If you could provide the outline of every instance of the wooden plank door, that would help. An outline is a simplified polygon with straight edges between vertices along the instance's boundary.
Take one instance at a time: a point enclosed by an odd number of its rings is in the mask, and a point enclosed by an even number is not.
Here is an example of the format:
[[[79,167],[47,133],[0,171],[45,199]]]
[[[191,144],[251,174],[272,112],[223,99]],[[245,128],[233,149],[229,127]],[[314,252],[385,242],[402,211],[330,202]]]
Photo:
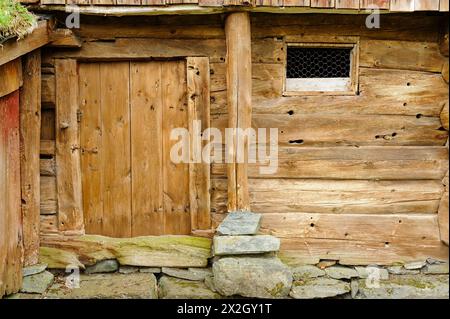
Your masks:
[[[16,91],[0,98],[0,298],[5,294],[16,292],[20,289],[22,282],[22,225],[20,191],[20,167],[19,138],[19,91]]]
[[[169,138],[172,128],[189,128],[189,109],[187,97],[187,81],[186,60],[177,61],[82,63],[79,67],[79,85],[81,120],[80,127],[81,161],[84,221],[86,233],[120,237],[169,234],[190,234],[194,226],[191,222],[191,193],[189,188],[191,179],[203,180],[203,185],[209,185],[209,173],[192,177],[192,165],[187,163],[174,164],[170,158],[171,147],[178,142]],[[202,227],[209,227],[209,218],[203,216],[207,208],[209,217],[209,188],[202,186],[203,193],[195,197],[203,202],[194,206],[203,208]],[[208,105],[201,110],[208,113],[209,121],[209,88],[208,90]],[[202,69],[202,75],[207,71]]]

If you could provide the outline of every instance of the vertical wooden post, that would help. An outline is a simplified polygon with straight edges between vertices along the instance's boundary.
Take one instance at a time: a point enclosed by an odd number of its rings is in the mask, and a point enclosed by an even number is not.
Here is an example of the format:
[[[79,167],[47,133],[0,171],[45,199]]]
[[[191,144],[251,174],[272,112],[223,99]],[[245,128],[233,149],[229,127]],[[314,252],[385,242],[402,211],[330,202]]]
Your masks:
[[[41,108],[41,61],[40,48],[30,53],[23,57],[23,85],[20,91],[20,126],[21,158],[21,191],[22,205],[23,227],[24,263],[25,267],[38,263],[39,245],[40,205],[40,168],[39,164],[40,144]]]
[[[82,233],[84,228],[82,205],[82,192],[81,175],[79,134],[77,118],[78,104],[78,87],[77,64],[76,60],[70,59],[57,59],[55,63],[56,89],[56,154],[57,176],[58,217],[59,229],[63,231],[77,233]]]
[[[245,129],[251,127],[251,115],[252,111],[251,100],[252,89],[251,54],[251,34],[249,13],[245,12],[235,12],[227,16],[225,24],[225,28],[227,48],[227,84],[228,122],[228,127]],[[233,159],[233,163],[227,164],[228,190],[228,211],[247,211],[250,209],[248,187],[247,163],[237,163],[237,139],[236,134],[233,134],[233,141],[227,147],[227,156]],[[244,138],[244,148],[245,158],[247,158],[248,148],[248,137]]]

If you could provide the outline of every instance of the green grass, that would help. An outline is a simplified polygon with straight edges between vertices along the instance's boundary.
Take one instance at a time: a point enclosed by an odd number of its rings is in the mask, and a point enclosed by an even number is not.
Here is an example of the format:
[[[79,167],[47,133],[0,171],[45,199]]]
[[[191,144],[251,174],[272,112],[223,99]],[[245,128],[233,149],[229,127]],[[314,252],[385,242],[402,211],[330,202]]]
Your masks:
[[[22,38],[33,30],[36,25],[36,17],[32,14],[23,6],[15,0],[0,0],[0,43],[1,43],[11,38]]]

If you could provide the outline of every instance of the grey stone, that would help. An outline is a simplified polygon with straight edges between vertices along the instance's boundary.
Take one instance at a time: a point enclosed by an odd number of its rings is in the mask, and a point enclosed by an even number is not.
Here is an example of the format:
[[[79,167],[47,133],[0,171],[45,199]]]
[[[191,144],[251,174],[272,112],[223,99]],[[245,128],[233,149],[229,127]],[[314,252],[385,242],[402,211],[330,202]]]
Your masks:
[[[32,275],[27,276],[23,278],[22,289],[21,287],[20,292],[27,293],[37,293],[41,294],[45,292],[49,286],[53,283],[54,278],[53,274],[47,271],[45,271],[40,273]]]
[[[120,266],[119,271],[119,273],[124,274],[128,274],[135,273],[139,271],[139,268],[134,266]]]
[[[440,264],[447,263],[446,261],[434,259],[435,258],[427,258],[427,260],[426,260],[428,264]]]
[[[259,231],[261,219],[261,214],[259,214],[248,212],[230,212],[226,217],[216,229],[217,233],[221,235],[254,235]]]
[[[385,280],[389,279],[389,273],[387,269],[382,268],[375,266],[369,266],[365,267],[354,267],[357,272],[360,278],[368,278],[370,274],[372,278],[378,278],[381,280]]]
[[[447,263],[443,264],[432,264],[428,265],[422,269],[422,272],[425,274],[448,274],[449,272],[449,264]]]
[[[328,298],[337,296],[351,292],[350,284],[339,280],[321,277],[317,278],[313,278],[294,282],[290,295],[292,298],[299,299]]]
[[[326,274],[330,277],[336,279],[350,279],[355,277],[359,277],[358,273],[355,269],[347,267],[339,266],[333,266],[325,269]]]
[[[222,297],[220,295],[212,291],[206,286],[204,282],[198,281],[193,281],[170,277],[168,276],[162,276],[159,281],[158,286],[158,290],[159,298],[164,299],[218,299]]]
[[[405,264],[404,267],[405,269],[410,270],[417,270],[422,268],[427,264],[426,261],[413,261],[415,262],[410,262]]]
[[[221,295],[228,296],[238,295],[246,297],[269,298],[277,298],[286,297],[290,290],[292,283],[292,271],[276,257],[224,257],[213,264],[214,286]]]
[[[358,299],[449,299],[449,277],[445,275],[404,275],[402,276],[397,276],[387,281],[380,281],[369,288],[364,280],[360,280]]]
[[[209,288],[211,291],[216,292],[217,292],[217,290],[214,285],[214,282],[213,275],[208,275],[207,277],[206,275],[204,282],[207,288]]]
[[[35,264],[37,265],[28,266],[23,268],[22,272],[23,276],[24,277],[40,273],[46,270],[47,268],[47,264]]]
[[[353,299],[356,298],[357,295],[359,290],[359,280],[357,279],[352,279],[350,283],[351,292],[351,296]]]
[[[163,273],[173,277],[189,280],[196,281],[204,281],[206,276],[212,274],[212,273],[211,269],[207,268],[188,268],[190,269],[175,268],[163,267],[162,270]]]
[[[388,272],[392,274],[399,275],[415,275],[420,273],[420,270],[408,270],[406,269],[402,266],[397,265],[395,266],[391,266],[387,268]]]
[[[257,235],[253,236],[215,236],[213,240],[213,245],[214,255],[218,256],[229,255],[254,254],[273,252],[279,251],[280,245],[280,241],[278,238],[268,235]]]
[[[105,273],[116,272],[119,268],[119,263],[114,259],[110,259],[108,260],[103,260],[95,264],[96,265],[86,267],[85,273],[88,274],[101,273]]]
[[[139,270],[139,272],[144,273],[161,273],[161,268],[157,267],[143,267],[142,269],[142,266]]]
[[[301,265],[303,266],[299,266],[291,268],[292,269],[293,277],[294,280],[300,280],[306,278],[313,278],[320,277],[325,275],[325,271],[315,266],[311,265]]]
[[[107,274],[80,275],[80,288],[69,289],[63,284],[58,283],[53,285],[43,297],[50,299],[157,299],[157,281],[153,274],[136,273],[128,274],[111,273]]]

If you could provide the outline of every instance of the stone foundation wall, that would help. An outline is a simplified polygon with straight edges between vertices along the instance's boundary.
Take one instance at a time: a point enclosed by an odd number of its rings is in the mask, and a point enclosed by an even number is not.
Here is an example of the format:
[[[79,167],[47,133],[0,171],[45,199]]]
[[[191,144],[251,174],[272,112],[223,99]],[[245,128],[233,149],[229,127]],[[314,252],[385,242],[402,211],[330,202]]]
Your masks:
[[[353,267],[340,265],[332,260],[323,260],[315,265],[304,265],[289,267],[276,257],[281,242],[272,236],[258,234],[261,215],[252,213],[230,213],[217,229],[217,234],[213,240],[212,255],[206,267],[177,268],[173,267],[141,267],[122,264],[128,259],[106,259],[89,266],[80,273],[75,268],[70,274],[60,269],[47,269],[46,263],[24,268],[24,278],[21,293],[9,297],[14,298],[125,298],[212,299],[242,297],[311,299],[315,298],[396,299],[423,298],[449,298],[449,262],[430,259],[387,267],[371,266],[365,267],[357,266]]]

